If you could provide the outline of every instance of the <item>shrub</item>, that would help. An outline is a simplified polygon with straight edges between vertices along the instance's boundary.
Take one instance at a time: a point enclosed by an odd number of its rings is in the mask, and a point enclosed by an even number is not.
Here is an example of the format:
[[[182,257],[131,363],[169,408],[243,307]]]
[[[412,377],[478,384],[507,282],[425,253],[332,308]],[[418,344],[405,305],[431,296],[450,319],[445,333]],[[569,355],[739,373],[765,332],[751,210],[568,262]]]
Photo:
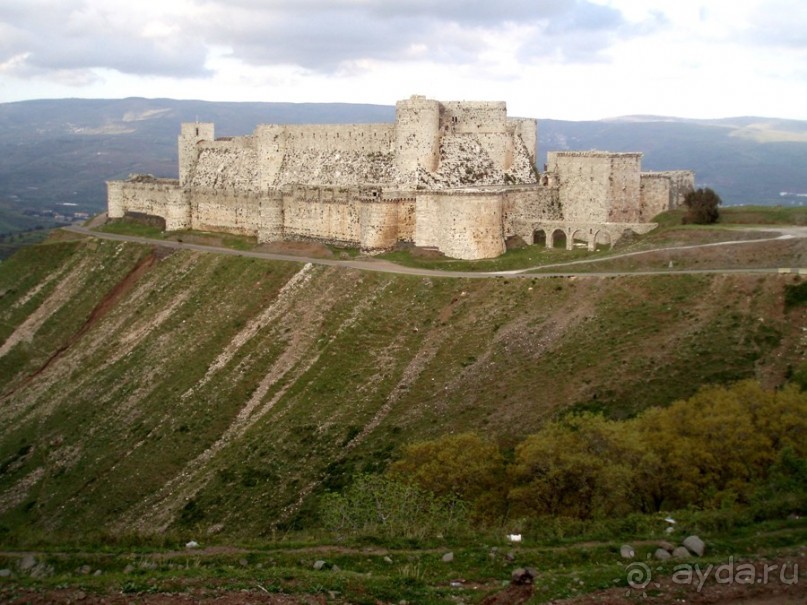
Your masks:
[[[682,507],[693,505],[712,507],[737,501],[747,502],[753,492],[766,478],[780,451],[790,447],[798,457],[807,455],[807,395],[793,385],[778,391],[767,391],[753,381],[744,381],[727,388],[713,387],[703,389],[688,400],[676,402],[668,408],[649,410],[637,419],[641,437],[647,449],[654,454],[657,465],[647,465],[644,470],[646,476],[642,485],[659,508]]]
[[[421,539],[426,537],[453,533],[465,527],[467,506],[461,500],[437,497],[433,493],[384,475],[362,475],[342,493],[330,493],[323,496],[320,503],[320,514],[324,527],[342,537],[368,535],[387,538],[408,538]]]
[[[683,224],[712,224],[718,221],[719,215],[718,206],[722,203],[720,198],[711,188],[700,188],[690,192],[685,197],[684,204],[687,209],[687,213],[683,219]]]
[[[441,498],[465,501],[472,505],[476,516],[490,520],[503,514],[506,501],[506,474],[503,458],[497,446],[474,433],[464,433],[457,435],[449,435],[433,440],[411,444],[405,448],[402,458],[391,466],[390,475],[403,482],[410,483]]]
[[[807,394],[792,383],[777,391],[767,390],[751,380],[724,387],[706,387],[690,398],[663,408],[650,409],[631,420],[619,421],[588,413],[570,416],[550,423],[517,446],[513,462],[506,466],[498,447],[472,432],[411,445],[386,477],[364,478],[344,496],[334,496],[329,503],[331,526],[359,530],[372,528],[400,535],[411,533],[422,523],[424,531],[442,532],[464,518],[466,501],[472,508],[474,521],[489,522],[502,519],[529,525],[538,533],[560,539],[570,532],[578,532],[587,522],[588,532],[603,519],[624,518],[632,513],[688,508],[747,510],[734,506],[752,504],[762,517],[781,510],[798,511],[807,501]]]
[[[794,307],[807,305],[807,281],[795,284],[789,284],[785,286],[785,308],[789,309]]]
[[[637,473],[643,454],[630,423],[611,421],[595,414],[580,414],[548,425],[538,433],[529,437],[517,447],[515,460],[509,471],[512,482],[509,497],[515,513],[526,515],[561,515],[585,519],[626,514],[640,507],[636,482]]]

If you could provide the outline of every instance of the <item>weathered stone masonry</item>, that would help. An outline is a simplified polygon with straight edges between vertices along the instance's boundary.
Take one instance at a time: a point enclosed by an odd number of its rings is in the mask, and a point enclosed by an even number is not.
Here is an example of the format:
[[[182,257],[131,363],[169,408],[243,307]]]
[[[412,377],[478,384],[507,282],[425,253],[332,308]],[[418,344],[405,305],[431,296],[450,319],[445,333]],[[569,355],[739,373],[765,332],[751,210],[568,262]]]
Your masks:
[[[627,230],[644,233],[656,226],[648,221],[661,211],[676,207],[695,183],[692,172],[640,173],[641,153],[575,152],[550,152],[544,173],[535,170],[536,120],[508,118],[504,102],[440,102],[417,96],[396,103],[396,123],[357,125],[259,125],[252,135],[216,139],[212,123],[184,123],[179,136],[179,180],[138,176],[108,183],[108,217],[145,214],[162,218],[168,230],[193,229],[252,235],[262,242],[284,240],[312,240],[382,251],[403,242],[437,249],[449,256],[465,259],[489,258],[504,253],[506,239],[516,235],[533,244],[539,236],[551,247],[562,235],[570,249],[577,239],[592,248],[598,243],[612,244]]]

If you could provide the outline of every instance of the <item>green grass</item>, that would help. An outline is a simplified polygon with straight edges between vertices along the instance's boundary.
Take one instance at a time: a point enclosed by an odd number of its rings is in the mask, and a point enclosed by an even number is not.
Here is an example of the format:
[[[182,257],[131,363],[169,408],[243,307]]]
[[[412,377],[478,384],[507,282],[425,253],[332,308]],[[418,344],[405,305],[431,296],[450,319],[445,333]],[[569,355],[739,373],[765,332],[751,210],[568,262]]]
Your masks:
[[[165,239],[214,247],[223,247],[238,250],[253,250],[257,245],[257,238],[253,236],[238,235],[219,232],[209,232],[193,230],[183,230],[164,232],[158,228],[133,219],[125,218],[112,220],[98,229],[99,231],[161,240]]]
[[[715,225],[682,225],[682,221],[686,213],[686,209],[682,208],[662,213],[654,217],[651,222],[657,222],[660,228],[681,227],[692,229],[698,229],[737,225],[807,225],[807,207],[766,206],[743,205],[745,206],[723,206],[719,208],[720,217]]]
[[[156,227],[133,220],[132,219],[115,219],[100,227],[96,230],[103,232],[149,238],[154,239],[165,239],[166,235],[162,230]]]
[[[18,250],[24,247],[34,245],[45,241],[49,236],[51,230],[38,230],[16,232],[8,234],[0,234],[0,261],[7,259],[13,255]]]
[[[658,223],[659,228],[665,228],[682,226],[683,219],[686,213],[686,209],[676,209],[674,210],[666,211],[652,218],[650,222]]]
[[[807,225],[807,207],[759,206],[731,206],[720,208],[719,224],[737,224],[766,225],[770,224],[783,225]]]
[[[347,257],[353,259],[359,257],[362,253],[359,247],[352,247],[338,246],[329,244],[327,247],[333,254],[337,258]]]
[[[237,235],[218,232],[209,232],[190,230],[181,230],[167,233],[166,238],[182,242],[193,243],[201,245],[208,245],[246,251],[254,249],[257,245],[257,238],[253,236]]]
[[[628,561],[619,558],[620,544],[633,544],[640,562],[653,553],[658,540],[680,541],[688,532],[697,532],[707,543],[707,556],[695,561],[703,566],[723,564],[731,557],[739,562],[752,553],[769,556],[794,556],[807,537],[805,520],[777,520],[752,523],[723,523],[724,529],[715,530],[713,521],[703,526],[700,513],[680,511],[670,513],[677,519],[679,528],[672,537],[665,532],[666,525],[659,514],[645,517],[639,533],[619,529],[602,539],[599,534],[575,534],[561,544],[544,544],[527,531],[521,544],[513,545],[504,540],[504,531],[478,535],[474,541],[455,543],[445,541],[427,548],[393,546],[372,549],[360,544],[334,544],[321,537],[246,544],[216,555],[184,549],[181,543],[160,548],[110,551],[91,549],[67,551],[42,551],[36,554],[36,565],[43,573],[38,577],[16,571],[19,555],[11,553],[0,556],[0,567],[13,570],[15,575],[4,583],[4,591],[25,589],[50,590],[68,587],[90,594],[121,593],[133,596],[158,593],[184,593],[191,590],[247,591],[319,596],[357,604],[406,601],[437,605],[462,600],[473,604],[506,587],[514,567],[537,568],[536,594],[530,602],[543,602],[615,587],[627,588]],[[653,563],[653,574],[657,579],[672,576],[678,562]],[[728,510],[711,515],[728,520],[735,512]],[[448,552],[455,554],[451,563],[443,562],[442,555]],[[316,561],[324,561],[322,569],[313,569]]]
[[[437,259],[420,257],[407,250],[389,252],[379,255],[380,258],[406,266],[432,270],[493,272],[523,269],[546,264],[591,258],[597,258],[605,254],[605,251],[593,252],[577,248],[571,251],[559,248],[548,249],[540,245],[531,245],[525,248],[507,251],[502,255],[496,258],[471,261],[443,258]]]
[[[382,543],[370,536],[347,536],[343,542],[317,531],[317,499],[325,490],[345,487],[356,473],[382,471],[405,443],[472,428],[508,448],[558,414],[587,408],[620,418],[691,395],[700,385],[763,375],[774,377],[803,361],[797,335],[806,326],[794,305],[802,305],[805,293],[791,277],[685,276],[561,279],[453,279],[387,275],[318,266],[301,271],[303,264],[175,251],[156,262],[129,294],[76,342],[72,341],[92,311],[153,248],[88,238],[25,247],[0,265],[0,342],[42,311],[38,328],[0,359],[3,405],[0,411],[0,491],[21,494],[0,516],[0,546],[43,550],[53,576],[13,579],[19,587],[76,586],[88,591],[143,592],[217,586],[329,596],[329,590],[356,604],[405,599],[417,603],[476,602],[506,581],[513,566],[533,565],[541,569],[540,599],[559,598],[612,585],[624,586],[624,564],[616,558],[621,541],[659,540],[665,526],[654,516],[587,522],[510,520],[513,527]],[[791,508],[753,509],[675,513],[680,529],[705,536],[716,556],[790,548],[805,542],[805,522],[785,520]],[[166,531],[115,534],[112,527],[217,442],[262,384],[274,376],[253,412],[256,422],[212,453],[187,498],[145,510],[168,513]],[[172,558],[160,556],[192,539],[211,544],[244,544],[247,551],[208,556],[183,552]],[[240,333],[243,339],[222,366],[201,383],[212,364]],[[534,262],[535,247],[504,255],[506,263]],[[514,548],[502,537],[510,530],[524,531],[526,543]],[[71,345],[40,375],[28,380],[65,345]],[[83,564],[104,572],[98,577],[75,573]],[[357,445],[348,447],[376,417],[380,420]],[[448,549],[456,553],[453,565],[439,559]],[[317,572],[311,566],[320,557],[329,567]],[[389,552],[394,564],[384,563],[381,551]],[[0,568],[16,568],[7,555]]]

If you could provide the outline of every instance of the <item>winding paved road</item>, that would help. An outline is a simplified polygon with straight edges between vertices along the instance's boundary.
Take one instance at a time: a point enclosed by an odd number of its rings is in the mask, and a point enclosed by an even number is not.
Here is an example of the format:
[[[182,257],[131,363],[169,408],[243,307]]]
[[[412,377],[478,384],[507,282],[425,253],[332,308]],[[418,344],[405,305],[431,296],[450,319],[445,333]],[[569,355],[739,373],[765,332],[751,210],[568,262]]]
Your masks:
[[[323,259],[303,256],[240,250],[182,242],[94,231],[86,227],[74,226],[62,227],[66,231],[107,240],[121,241],[234,256],[351,268],[366,271],[428,277],[480,278],[527,278],[578,277],[594,276],[598,277],[652,275],[723,274],[768,274],[781,272],[776,268],[705,269],[668,269],[633,271],[576,272],[572,270],[563,270],[555,272],[529,273],[532,271],[561,268],[659,252],[688,250],[700,248],[765,242],[796,238],[807,238],[807,227],[785,227],[773,226],[759,230],[780,233],[775,237],[663,248],[619,254],[595,259],[588,259],[507,271],[483,272],[434,270],[402,266],[382,259],[350,260]],[[807,269],[790,269],[790,271],[807,273]]]

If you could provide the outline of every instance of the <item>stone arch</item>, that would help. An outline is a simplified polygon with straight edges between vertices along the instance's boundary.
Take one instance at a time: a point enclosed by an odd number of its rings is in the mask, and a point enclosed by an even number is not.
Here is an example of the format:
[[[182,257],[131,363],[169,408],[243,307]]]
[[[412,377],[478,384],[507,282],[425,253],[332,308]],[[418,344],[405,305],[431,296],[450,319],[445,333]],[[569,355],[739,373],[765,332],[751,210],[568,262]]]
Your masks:
[[[594,237],[594,245],[595,249],[603,247],[613,248],[613,239],[610,233],[607,229],[602,229],[597,231]]]
[[[557,228],[552,231],[551,235],[551,239],[552,247],[557,248],[567,248],[567,232],[560,228]]]
[[[537,245],[548,246],[548,238],[547,233],[544,229],[539,227],[533,231],[533,239],[532,244]]]
[[[588,245],[589,241],[589,237],[584,229],[571,229],[571,236],[570,241],[572,249],[576,243],[584,243]]]

